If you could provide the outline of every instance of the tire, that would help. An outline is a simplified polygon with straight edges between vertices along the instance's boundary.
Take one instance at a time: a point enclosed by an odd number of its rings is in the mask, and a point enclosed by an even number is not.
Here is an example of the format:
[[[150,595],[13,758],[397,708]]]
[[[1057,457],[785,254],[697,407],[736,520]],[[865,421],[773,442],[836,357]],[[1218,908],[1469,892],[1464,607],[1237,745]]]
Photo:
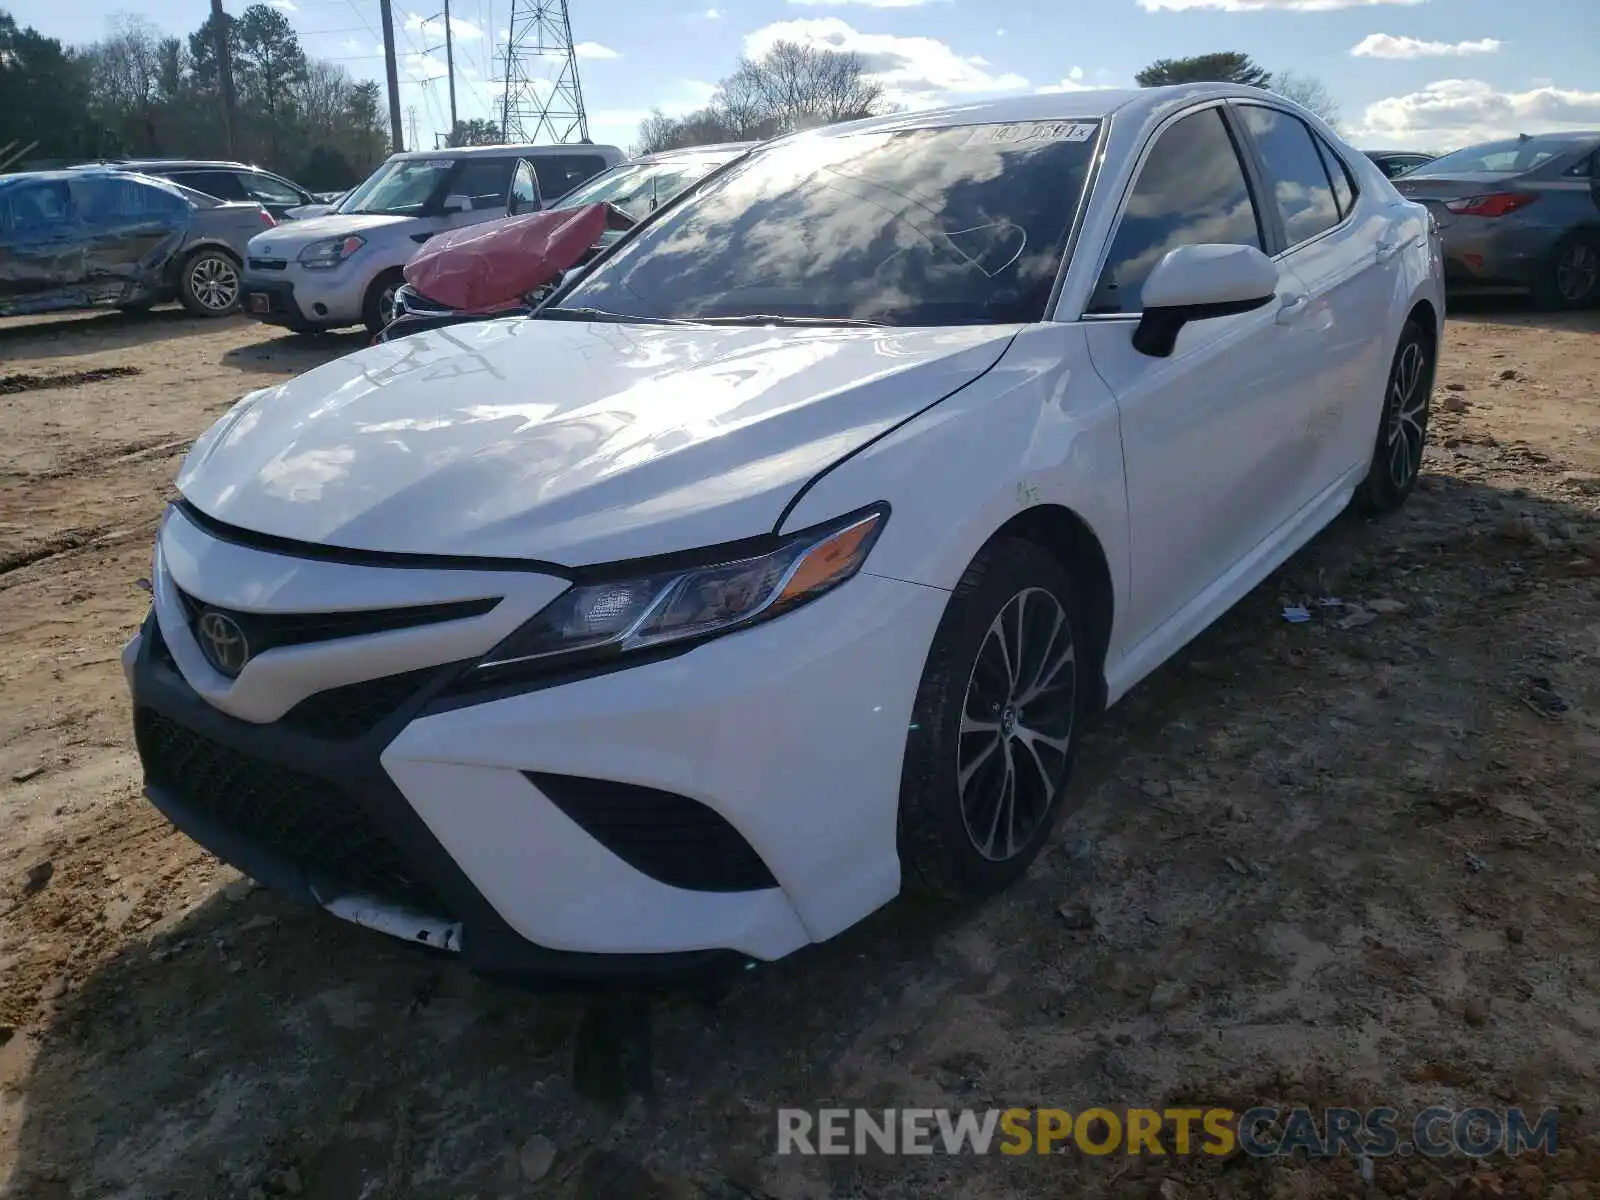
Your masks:
[[[1399,509],[1414,489],[1421,472],[1421,461],[1426,439],[1436,361],[1434,342],[1428,332],[1412,317],[1404,325],[1387,380],[1383,406],[1369,471],[1355,493],[1355,507],[1368,516],[1379,516]]]
[[[1535,303],[1545,310],[1576,309],[1600,300],[1600,234],[1580,231],[1569,235],[1560,242],[1550,256],[1533,285],[1532,293]]]
[[[1073,580],[1057,559],[1032,541],[999,537],[978,555],[956,586],[937,631],[918,690],[902,774],[897,841],[907,889],[940,900],[965,900],[993,894],[1020,878],[1047,841],[1061,810],[1074,759],[1074,738],[1088,690],[1082,658],[1086,628]],[[1021,640],[1023,669],[1007,671],[1008,651]],[[1031,701],[1025,697],[1038,673],[1051,685]]]
[[[180,301],[191,314],[209,318],[226,317],[238,311],[242,294],[241,277],[241,263],[227,251],[214,247],[203,247],[190,254],[179,268],[178,291]]]
[[[363,323],[369,334],[375,335],[383,330],[393,317],[393,301],[394,293],[404,281],[403,271],[398,268],[392,268],[379,274],[370,285],[363,303],[362,316]]]

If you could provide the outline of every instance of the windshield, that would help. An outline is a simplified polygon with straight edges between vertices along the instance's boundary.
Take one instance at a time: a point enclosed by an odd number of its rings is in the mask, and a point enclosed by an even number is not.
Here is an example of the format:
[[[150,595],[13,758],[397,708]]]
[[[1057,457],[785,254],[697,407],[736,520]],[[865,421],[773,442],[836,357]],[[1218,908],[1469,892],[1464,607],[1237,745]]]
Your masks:
[[[420,160],[392,160],[386,163],[364,182],[351,191],[336,208],[342,214],[418,215],[453,167],[455,162],[448,158]]]
[[[1414,174],[1431,176],[1458,173],[1518,173],[1534,169],[1552,158],[1569,153],[1577,147],[1570,139],[1531,137],[1486,143],[1453,152],[1423,164]]]
[[[1042,320],[1092,156],[1099,123],[1055,121],[931,128],[827,137],[808,134],[752,153],[651,225],[645,226],[562,298],[558,307],[587,308],[627,317],[690,320],[783,317],[909,325],[1016,323]]]
[[[566,209],[592,203],[607,202],[620,209],[636,220],[641,220],[683,190],[738,155],[727,154],[716,157],[673,160],[650,164],[625,164],[603,173],[560,198],[553,208]]]

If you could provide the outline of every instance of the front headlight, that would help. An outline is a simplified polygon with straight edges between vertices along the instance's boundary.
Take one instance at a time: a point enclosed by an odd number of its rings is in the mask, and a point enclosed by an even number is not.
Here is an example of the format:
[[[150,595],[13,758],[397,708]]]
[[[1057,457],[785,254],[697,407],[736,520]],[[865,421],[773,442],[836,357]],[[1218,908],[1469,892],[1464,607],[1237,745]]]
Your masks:
[[[330,269],[339,265],[365,245],[365,239],[357,234],[327,238],[310,243],[303,248],[297,257],[297,261],[306,269]]]
[[[577,582],[488,654],[476,670],[489,673],[611,658],[644,649],[702,640],[778,616],[826,593],[857,574],[887,520],[887,507],[875,508],[786,538],[771,551],[726,562],[642,573],[624,578]]]

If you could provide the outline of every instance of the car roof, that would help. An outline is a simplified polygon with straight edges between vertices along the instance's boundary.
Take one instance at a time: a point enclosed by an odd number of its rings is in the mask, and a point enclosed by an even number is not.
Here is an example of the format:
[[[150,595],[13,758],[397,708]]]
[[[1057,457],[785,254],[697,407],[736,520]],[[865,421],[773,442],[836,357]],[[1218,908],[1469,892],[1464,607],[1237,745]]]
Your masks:
[[[741,153],[761,143],[757,141],[744,141],[699,145],[665,150],[639,155],[622,165],[630,165],[663,162],[683,158],[697,158],[709,155]]]
[[[610,152],[620,155],[621,151],[616,146],[588,143],[569,143],[565,144],[506,144],[483,146],[451,147],[428,151],[423,150],[403,151],[391,155],[391,159],[410,160],[484,156],[541,156],[579,152],[603,153]]]
[[[138,170],[153,171],[167,169],[186,169],[235,170],[274,174],[265,168],[237,161],[157,158],[103,160],[76,166],[73,170],[100,169],[118,171]]]
[[[1011,97],[870,118],[827,127],[814,131],[819,136],[846,136],[862,132],[889,131],[934,127],[1060,120],[1097,120],[1124,113],[1142,120],[1162,110],[1205,99],[1226,98],[1284,100],[1275,93],[1247,86],[1217,83],[1198,83],[1134,89],[1087,88],[1082,90]]]

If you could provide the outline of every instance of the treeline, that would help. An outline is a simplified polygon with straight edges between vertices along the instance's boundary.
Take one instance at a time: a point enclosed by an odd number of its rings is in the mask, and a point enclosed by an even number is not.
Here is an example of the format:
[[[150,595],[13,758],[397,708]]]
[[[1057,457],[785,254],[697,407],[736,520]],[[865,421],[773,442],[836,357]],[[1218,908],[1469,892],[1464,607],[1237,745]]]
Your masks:
[[[719,82],[708,106],[682,117],[670,117],[657,110],[641,123],[634,150],[643,153],[730,141],[759,140],[811,127],[890,112],[894,109],[858,54],[781,41],[760,59],[742,59],[734,72]],[[1141,87],[1208,81],[1238,83],[1269,88],[1305,106],[1336,125],[1338,106],[1324,85],[1314,78],[1289,71],[1269,72],[1240,52],[1221,52],[1185,58],[1157,60],[1135,76]]]
[[[115,17],[110,35],[92,45],[68,46],[17,23],[0,10],[0,148],[14,142],[13,153],[35,144],[15,166],[36,167],[100,157],[155,157],[236,158],[278,171],[314,190],[338,190],[360,181],[389,151],[383,95],[377,82],[357,82],[338,64],[307,57],[284,13],[267,4],[253,4],[237,17],[223,15],[235,94],[234,143],[229,154],[214,17],[184,38],[167,36],[142,16]]]

